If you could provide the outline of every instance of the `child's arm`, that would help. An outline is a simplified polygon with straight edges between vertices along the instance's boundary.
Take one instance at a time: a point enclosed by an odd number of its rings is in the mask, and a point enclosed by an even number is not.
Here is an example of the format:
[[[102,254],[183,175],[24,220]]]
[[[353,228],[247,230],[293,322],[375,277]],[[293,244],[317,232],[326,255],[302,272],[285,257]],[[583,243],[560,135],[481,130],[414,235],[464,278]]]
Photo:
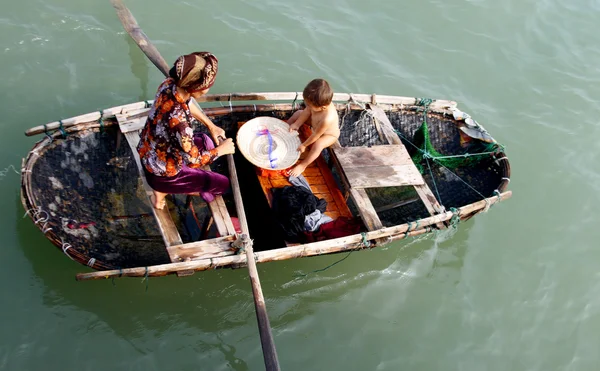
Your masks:
[[[310,110],[308,109],[304,109],[300,115],[296,120],[296,121],[290,124],[290,132],[292,131],[296,131],[307,121],[310,116]]]
[[[312,144],[318,140],[329,128],[332,122],[328,121],[324,121],[319,127],[318,129],[313,131],[311,135],[305,141],[299,148],[300,152],[304,152],[305,149]],[[300,147],[303,147],[302,150]]]

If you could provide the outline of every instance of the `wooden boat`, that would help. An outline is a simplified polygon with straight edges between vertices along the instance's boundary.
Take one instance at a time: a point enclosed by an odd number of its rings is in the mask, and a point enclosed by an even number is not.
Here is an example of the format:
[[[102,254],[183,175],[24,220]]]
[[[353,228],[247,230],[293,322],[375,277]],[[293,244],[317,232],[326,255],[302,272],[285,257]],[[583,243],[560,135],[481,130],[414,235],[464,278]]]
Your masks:
[[[316,196],[328,201],[327,214],[333,218],[348,217],[361,221],[361,231],[347,236],[301,244],[285,242],[271,213],[270,203],[271,188],[287,185],[287,178],[264,175],[237,152],[232,162],[221,158],[211,166],[213,170],[238,179],[232,194],[225,194],[208,205],[197,196],[175,195],[168,199],[168,210],[160,212],[149,206],[146,183],[139,173],[139,161],[134,148],[146,119],[151,101],[123,105],[29,129],[25,135],[45,134],[24,159],[22,177],[22,202],[32,220],[52,243],[68,257],[101,272],[79,274],[78,279],[91,279],[115,276],[157,276],[174,273],[181,275],[203,270],[246,265],[246,256],[239,253],[239,232],[234,225],[241,200],[258,263],[378,247],[393,241],[442,229],[487,210],[496,203],[509,197],[510,165],[504,151],[479,124],[458,109],[455,102],[392,96],[336,93],[334,99],[340,117],[341,137],[304,174]],[[242,124],[255,117],[270,116],[286,120],[300,105],[301,93],[209,94],[202,99],[205,113],[233,139]]]

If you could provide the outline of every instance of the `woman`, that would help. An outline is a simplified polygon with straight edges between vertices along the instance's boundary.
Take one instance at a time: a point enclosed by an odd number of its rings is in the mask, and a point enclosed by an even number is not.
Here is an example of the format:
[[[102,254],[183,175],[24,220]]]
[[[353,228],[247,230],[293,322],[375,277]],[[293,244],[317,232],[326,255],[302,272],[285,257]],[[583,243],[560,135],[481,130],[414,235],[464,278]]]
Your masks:
[[[200,194],[206,202],[211,202],[216,194],[223,194],[229,187],[229,181],[226,176],[209,171],[202,170],[201,167],[212,163],[220,156],[234,153],[235,149],[232,139],[225,139],[216,148],[211,138],[204,134],[194,135],[190,120],[194,117],[206,126],[213,138],[225,137],[225,131],[217,126],[197,107],[189,102],[191,97],[197,99],[206,93],[214,83],[218,68],[218,59],[210,52],[196,52],[178,58],[169,72],[169,77],[163,81],[158,90],[137,148],[148,183],[153,190],[153,206],[158,209],[163,209],[165,205],[165,195],[170,194]]]

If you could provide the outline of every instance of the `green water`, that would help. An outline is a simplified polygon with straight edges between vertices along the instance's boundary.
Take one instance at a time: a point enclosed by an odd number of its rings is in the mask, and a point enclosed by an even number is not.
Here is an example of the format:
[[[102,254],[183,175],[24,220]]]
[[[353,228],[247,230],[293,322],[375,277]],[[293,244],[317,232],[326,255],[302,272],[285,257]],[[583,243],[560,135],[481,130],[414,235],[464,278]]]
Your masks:
[[[253,91],[298,91],[313,77],[326,77],[338,92],[371,93],[451,99],[481,123],[506,149],[511,161],[513,198],[465,224],[447,241],[427,239],[395,244],[386,249],[356,253],[328,270],[297,277],[334,263],[341,255],[259,265],[259,270],[282,370],[597,370],[600,359],[600,296],[598,206],[600,186],[599,144],[600,50],[598,34],[599,1],[519,0],[411,1],[308,0],[304,1],[240,0],[174,2],[127,0],[126,4],[169,63],[180,53],[209,49],[220,58],[220,71],[213,93]],[[52,246],[24,214],[19,199],[19,176],[9,168],[0,178],[2,246],[0,250],[0,370],[261,370],[263,366],[247,270],[224,270],[200,273],[185,279],[171,277],[150,279],[148,286],[139,279],[75,283],[74,274],[87,270]],[[108,0],[26,0],[3,3],[0,15],[0,169],[14,165],[17,169],[37,138],[23,136],[25,129],[55,120],[153,97],[161,76],[127,38]]]

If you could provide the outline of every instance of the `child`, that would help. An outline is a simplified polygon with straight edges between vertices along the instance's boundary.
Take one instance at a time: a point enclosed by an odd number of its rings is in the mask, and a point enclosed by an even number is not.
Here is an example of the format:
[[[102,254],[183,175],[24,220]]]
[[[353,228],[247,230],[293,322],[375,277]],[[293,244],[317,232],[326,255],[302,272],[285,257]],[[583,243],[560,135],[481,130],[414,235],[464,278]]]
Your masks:
[[[293,167],[288,175],[296,177],[300,175],[306,168],[310,164],[317,159],[323,149],[333,145],[338,139],[340,135],[339,122],[337,111],[332,102],[333,95],[333,91],[327,81],[320,79],[315,79],[308,83],[303,92],[303,97],[306,107],[304,110],[300,110],[294,113],[288,121],[290,125],[290,132],[299,129],[303,123],[307,123],[311,126],[312,134],[298,147],[298,151],[303,153],[307,147],[312,146],[306,157]]]

